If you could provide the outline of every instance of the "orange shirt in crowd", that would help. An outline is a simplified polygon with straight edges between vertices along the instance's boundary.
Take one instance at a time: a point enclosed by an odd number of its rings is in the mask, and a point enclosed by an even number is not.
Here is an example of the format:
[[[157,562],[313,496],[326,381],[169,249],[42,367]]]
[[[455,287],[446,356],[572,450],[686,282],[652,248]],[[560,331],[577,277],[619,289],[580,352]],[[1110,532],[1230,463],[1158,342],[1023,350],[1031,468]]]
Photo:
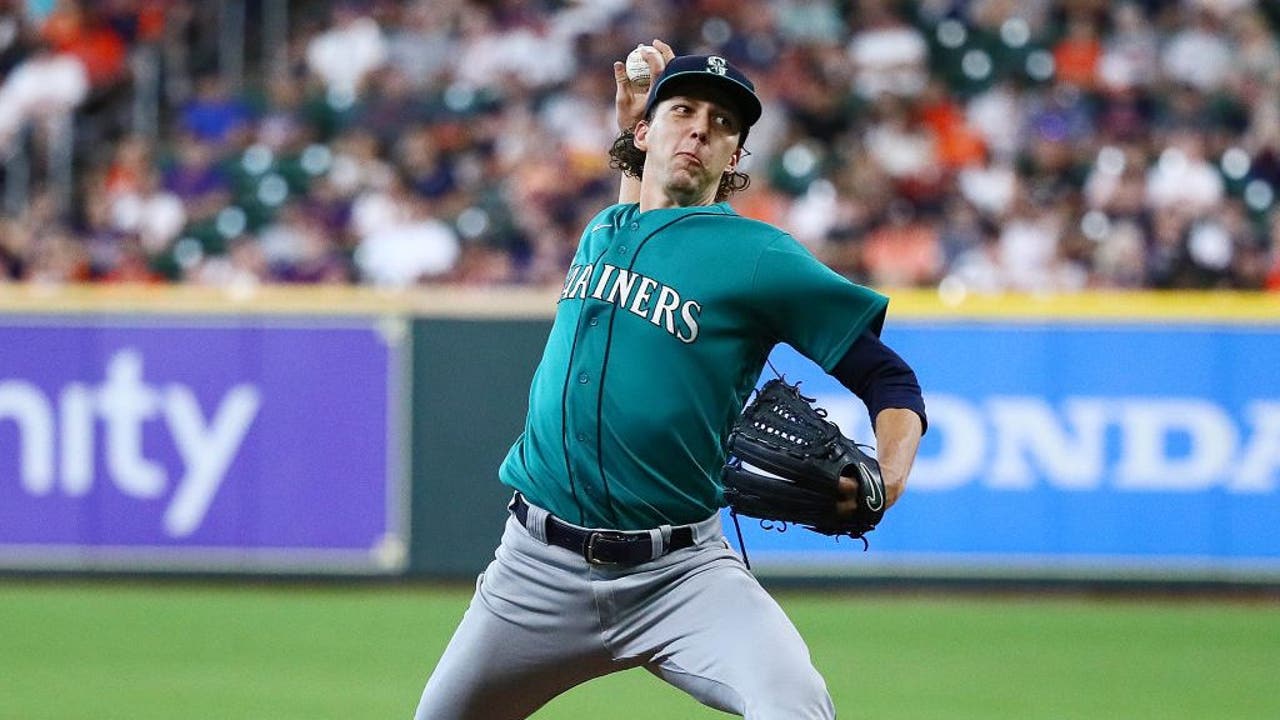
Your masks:
[[[1093,87],[1096,81],[1098,65],[1102,54],[1101,45],[1094,38],[1075,38],[1068,36],[1055,47],[1053,53],[1058,80],[1083,88]]]
[[[931,131],[934,138],[937,157],[940,163],[948,169],[957,169],[981,163],[985,156],[985,145],[980,136],[967,125],[963,112],[957,104],[947,99],[927,104],[920,109],[921,122]]]
[[[893,287],[926,285],[936,281],[942,267],[942,254],[936,229],[926,222],[910,222],[899,225],[890,224],[872,231],[867,237],[863,251],[863,260],[874,284]]]
[[[56,11],[48,17],[42,29],[43,34],[55,50],[72,55],[80,59],[86,70],[91,86],[100,88],[122,79],[126,68],[127,46],[123,39],[108,26],[102,23],[90,23],[85,20],[83,13],[76,9],[62,11]]]

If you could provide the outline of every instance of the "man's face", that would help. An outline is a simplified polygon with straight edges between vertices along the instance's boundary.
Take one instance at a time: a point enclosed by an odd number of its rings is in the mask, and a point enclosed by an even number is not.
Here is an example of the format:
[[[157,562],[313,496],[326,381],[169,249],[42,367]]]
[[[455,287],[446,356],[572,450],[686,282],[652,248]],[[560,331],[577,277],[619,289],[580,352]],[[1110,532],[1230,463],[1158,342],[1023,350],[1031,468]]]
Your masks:
[[[723,173],[735,171],[740,155],[741,123],[731,104],[721,94],[705,89],[687,88],[655,105],[651,119],[637,124],[634,145],[646,153],[642,183],[657,183],[677,206],[705,205],[713,203]]]

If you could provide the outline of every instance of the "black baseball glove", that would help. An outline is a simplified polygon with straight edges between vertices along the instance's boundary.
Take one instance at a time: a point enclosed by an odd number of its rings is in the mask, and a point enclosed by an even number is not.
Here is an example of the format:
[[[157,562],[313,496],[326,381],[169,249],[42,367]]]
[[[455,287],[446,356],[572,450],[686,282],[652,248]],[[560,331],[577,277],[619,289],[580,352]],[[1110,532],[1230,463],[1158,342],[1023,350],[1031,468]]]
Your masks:
[[[802,397],[797,387],[776,378],[767,382],[735,423],[727,443],[729,459],[722,472],[724,495],[733,513],[761,519],[766,527],[798,524],[821,534],[861,538],[877,526],[884,513],[885,497],[884,485],[877,460],[864,453],[856,443],[845,437],[820,408],[812,407],[813,398]],[[840,476],[849,477],[858,484],[857,507],[852,515],[839,516],[836,504],[844,499],[837,490]]]

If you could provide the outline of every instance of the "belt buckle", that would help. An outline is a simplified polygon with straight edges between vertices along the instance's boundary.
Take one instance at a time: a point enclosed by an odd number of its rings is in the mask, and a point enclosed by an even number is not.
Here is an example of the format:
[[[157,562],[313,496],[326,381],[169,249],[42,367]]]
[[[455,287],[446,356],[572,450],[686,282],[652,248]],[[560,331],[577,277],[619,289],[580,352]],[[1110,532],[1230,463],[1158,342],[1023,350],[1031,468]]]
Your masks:
[[[621,533],[617,532],[599,531],[592,531],[589,534],[583,550],[584,557],[589,564],[599,566],[608,566],[621,564],[617,561],[603,560],[595,557],[595,545],[597,540],[601,538],[620,542],[625,541],[625,536]]]

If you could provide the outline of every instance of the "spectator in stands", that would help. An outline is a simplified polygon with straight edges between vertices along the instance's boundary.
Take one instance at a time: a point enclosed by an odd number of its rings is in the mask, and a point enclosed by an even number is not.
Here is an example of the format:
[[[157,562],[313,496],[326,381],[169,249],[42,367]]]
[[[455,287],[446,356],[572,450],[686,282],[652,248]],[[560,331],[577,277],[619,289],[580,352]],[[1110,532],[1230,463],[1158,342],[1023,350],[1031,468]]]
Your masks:
[[[383,183],[367,189],[356,199],[352,209],[352,228],[358,239],[355,260],[363,278],[373,284],[392,287],[405,287],[423,279],[445,276],[456,264],[459,252],[459,243],[455,229],[433,216],[425,199],[414,194],[403,178],[393,172]]]
[[[1185,83],[1204,93],[1215,91],[1226,82],[1233,63],[1232,47],[1222,31],[1220,19],[1208,10],[1191,11],[1191,23],[1175,32],[1164,48],[1161,59],[1164,71],[1172,81]]]
[[[230,92],[224,79],[216,75],[207,75],[197,80],[195,97],[183,107],[180,129],[203,141],[216,144],[228,142],[234,135],[247,133],[253,119],[252,112],[245,102]]]
[[[87,99],[90,90],[89,75],[82,60],[77,56],[60,51],[51,43],[37,40],[30,52],[4,79],[0,87],[0,150],[9,147],[24,127],[33,126],[47,136],[60,124],[68,120],[71,113]]]
[[[901,19],[887,0],[861,0],[856,3],[853,18],[860,27],[849,40],[848,51],[854,70],[854,88],[861,97],[871,100],[885,94],[901,97],[913,97],[922,93],[928,81],[927,66],[927,45],[920,31]]]
[[[382,66],[387,60],[387,45],[380,26],[356,3],[343,0],[334,6],[332,26],[312,39],[306,49],[307,68],[325,83],[328,103],[338,108],[347,107],[354,103],[363,87],[364,80],[372,71]]]

